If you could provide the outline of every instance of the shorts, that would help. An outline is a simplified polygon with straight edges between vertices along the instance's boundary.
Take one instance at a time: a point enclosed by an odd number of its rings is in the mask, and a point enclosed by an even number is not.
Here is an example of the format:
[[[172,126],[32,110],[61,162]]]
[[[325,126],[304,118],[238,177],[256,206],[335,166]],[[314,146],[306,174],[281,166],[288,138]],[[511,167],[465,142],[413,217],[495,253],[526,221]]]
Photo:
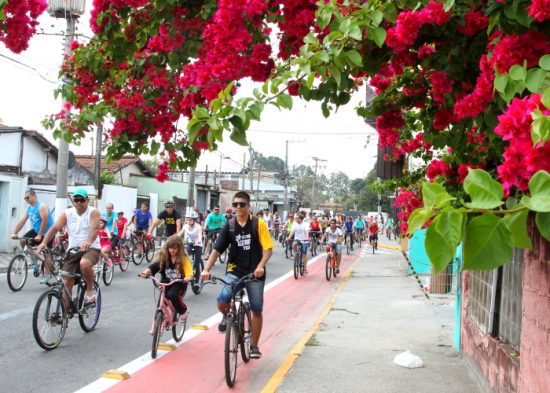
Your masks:
[[[246,287],[251,311],[258,314],[262,313],[263,309],[263,299],[265,280],[258,280],[256,281],[251,281],[240,285],[235,289],[240,290],[243,284]],[[231,300],[231,290],[229,286],[223,285],[222,289],[217,298],[217,304],[229,304]],[[240,278],[232,274],[225,274],[224,280],[231,283],[237,282]]]
[[[378,234],[376,233],[377,234],[373,234],[369,235],[369,241],[376,240],[377,242],[378,238]]]
[[[309,246],[309,241],[297,240],[294,241],[300,245],[300,247],[301,253],[306,254]]]
[[[29,238],[33,238],[33,239],[37,236],[37,232],[34,231],[34,229],[30,229],[29,231],[25,233],[22,237]],[[32,240],[30,243],[31,246],[36,246],[40,243],[35,240]],[[52,248],[53,246],[53,240],[55,239],[53,239],[47,244],[48,248]],[[40,238],[43,239],[44,235]]]
[[[221,228],[216,228],[218,229],[209,229],[207,232],[207,238],[211,240],[215,240],[217,236],[217,234],[221,232]]]
[[[335,253],[337,254],[341,254],[341,248],[342,248],[340,243],[335,243],[331,242],[330,244],[331,244],[333,248]]]
[[[98,263],[100,256],[100,250],[95,248],[90,248],[87,252],[82,251],[78,252],[70,257],[64,261],[62,269],[65,271],[72,273],[76,273],[80,271],[80,260],[83,258],[89,259],[92,263],[93,266]]]

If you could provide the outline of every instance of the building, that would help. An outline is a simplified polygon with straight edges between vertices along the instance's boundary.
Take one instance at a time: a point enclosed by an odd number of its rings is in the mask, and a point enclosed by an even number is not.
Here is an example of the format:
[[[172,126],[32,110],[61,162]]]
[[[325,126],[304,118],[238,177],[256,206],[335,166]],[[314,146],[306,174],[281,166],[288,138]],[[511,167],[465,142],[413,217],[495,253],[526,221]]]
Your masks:
[[[130,155],[126,155],[117,160],[106,161],[105,157],[101,157],[100,166],[100,171],[106,171],[115,175],[115,184],[126,186],[130,185],[130,177],[133,175],[138,175],[152,178],[156,177],[151,170],[138,156]],[[76,160],[78,163],[92,173],[95,173],[95,167],[96,155],[77,155]]]

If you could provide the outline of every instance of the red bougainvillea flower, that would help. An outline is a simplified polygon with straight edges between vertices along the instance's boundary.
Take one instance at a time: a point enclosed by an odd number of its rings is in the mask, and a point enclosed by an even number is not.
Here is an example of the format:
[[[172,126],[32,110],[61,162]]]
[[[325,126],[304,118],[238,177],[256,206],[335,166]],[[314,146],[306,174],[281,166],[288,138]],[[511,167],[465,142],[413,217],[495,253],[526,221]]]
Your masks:
[[[465,20],[465,26],[460,25],[457,27],[458,31],[470,37],[474,35],[479,31],[483,30],[487,28],[489,22],[489,18],[484,15],[480,12],[476,10],[471,10],[464,16]]]
[[[441,160],[432,160],[428,166],[426,172],[426,177],[431,181],[435,180],[436,178],[440,176],[447,175],[450,173],[450,168],[448,164]]]
[[[404,121],[403,116],[400,109],[396,109],[384,113],[376,119],[376,128],[379,134],[379,147],[383,149],[388,146],[394,147],[397,143],[399,138],[399,131],[404,125]]]
[[[494,47],[493,54],[490,63],[496,66],[499,73],[506,73],[513,65],[522,64],[525,60],[527,63],[527,68],[532,67],[537,65],[540,58],[544,55],[550,53],[550,38],[540,31],[531,30],[526,33],[521,35],[510,35],[502,37]]]
[[[432,125],[434,129],[440,131],[446,128],[447,126],[455,121],[455,118],[452,112],[446,109],[442,109],[435,113],[434,118]]]
[[[209,144],[207,141],[203,141],[199,142],[195,142],[193,145],[193,148],[197,150],[204,150],[208,149],[210,145]]]
[[[19,53],[27,49],[29,41],[36,31],[37,21],[38,17],[46,10],[48,5],[46,0],[8,0],[2,9],[5,16],[4,20],[0,19],[0,41],[4,43],[8,49],[15,53]]]
[[[534,18],[538,22],[542,22],[546,20],[550,19],[550,0],[531,0],[531,5],[528,6],[528,14]]]
[[[299,90],[302,86],[302,85],[299,81],[293,80],[288,83],[288,93],[292,96],[298,96],[299,92]]]

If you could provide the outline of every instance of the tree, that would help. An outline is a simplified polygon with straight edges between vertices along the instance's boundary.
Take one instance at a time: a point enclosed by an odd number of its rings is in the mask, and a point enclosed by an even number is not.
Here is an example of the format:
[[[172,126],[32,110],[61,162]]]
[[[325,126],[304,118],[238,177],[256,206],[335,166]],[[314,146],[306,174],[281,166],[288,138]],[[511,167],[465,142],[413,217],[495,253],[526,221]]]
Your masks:
[[[258,168],[265,171],[271,171],[278,172],[282,174],[285,173],[285,161],[278,157],[272,156],[265,157],[262,153],[253,150],[252,157],[252,163],[253,167]]]
[[[343,202],[349,193],[350,191],[350,180],[348,176],[344,173],[340,171],[336,173],[331,173],[328,182],[328,194],[331,199],[336,202]]]
[[[100,180],[101,184],[114,184],[116,181],[116,177],[113,173],[106,170],[104,170],[100,172]]]
[[[368,80],[378,94],[369,107],[357,109],[360,116],[376,118],[380,148],[393,147],[392,160],[409,154],[426,162],[423,167],[406,175],[396,203],[403,208],[400,218],[409,232],[428,224],[427,249],[436,271],[444,269],[456,245],[484,228],[498,226],[502,231],[492,231],[486,242],[465,242],[465,268],[495,268],[511,257],[511,246],[485,258],[479,245],[505,244],[528,248],[526,228],[527,212],[534,211],[539,232],[550,241],[550,206],[544,202],[550,197],[550,48],[548,25],[549,14],[545,1],[516,0],[512,3],[500,0],[473,2],[465,0],[375,1],[258,0],[192,1],[134,1],[98,2],[91,21],[96,34],[87,45],[73,44],[74,55],[65,62],[64,69],[70,82],[58,91],[69,103],[62,113],[49,119],[46,124],[68,139],[81,137],[106,115],[114,118],[107,155],[116,158],[127,152],[162,154],[166,162],[158,176],[172,167],[194,165],[202,149],[215,150],[226,129],[233,141],[246,145],[246,131],[267,104],[291,110],[294,96],[320,101],[324,116],[349,102],[351,94]],[[243,77],[264,83],[249,97],[234,98]],[[280,43],[277,62],[273,60],[269,41],[271,24],[280,29]],[[189,119],[185,133],[176,126],[182,115]],[[440,238],[447,239],[443,252],[434,252],[441,248]]]

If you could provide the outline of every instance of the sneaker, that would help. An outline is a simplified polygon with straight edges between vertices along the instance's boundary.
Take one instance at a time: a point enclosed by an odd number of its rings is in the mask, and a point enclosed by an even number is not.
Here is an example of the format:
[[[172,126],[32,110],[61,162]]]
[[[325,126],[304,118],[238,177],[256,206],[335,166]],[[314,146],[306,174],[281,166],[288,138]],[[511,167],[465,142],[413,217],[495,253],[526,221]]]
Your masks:
[[[340,272],[339,267],[335,267],[335,274],[339,274]]]
[[[225,315],[223,315],[222,319],[218,326],[218,331],[221,333],[225,333],[227,325],[227,316]]]
[[[51,278],[52,278],[54,277],[50,274],[48,275],[44,275],[42,279],[40,280],[40,284],[47,284]]]
[[[251,345],[250,350],[250,358],[258,359],[261,358],[262,355],[258,347],[254,346]]]

